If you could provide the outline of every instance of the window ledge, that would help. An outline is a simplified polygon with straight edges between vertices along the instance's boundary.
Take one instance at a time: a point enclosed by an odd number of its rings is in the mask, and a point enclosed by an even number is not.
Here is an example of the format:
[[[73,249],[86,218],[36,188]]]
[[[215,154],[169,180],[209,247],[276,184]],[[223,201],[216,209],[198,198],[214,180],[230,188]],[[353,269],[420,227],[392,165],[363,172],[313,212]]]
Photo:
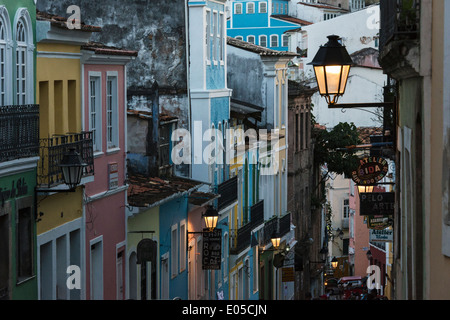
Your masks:
[[[97,158],[102,156],[103,154],[104,156],[104,152],[100,151],[94,151],[94,158]]]
[[[121,149],[119,147],[115,147],[113,148],[107,149],[106,154],[109,155],[114,154],[120,152]]]

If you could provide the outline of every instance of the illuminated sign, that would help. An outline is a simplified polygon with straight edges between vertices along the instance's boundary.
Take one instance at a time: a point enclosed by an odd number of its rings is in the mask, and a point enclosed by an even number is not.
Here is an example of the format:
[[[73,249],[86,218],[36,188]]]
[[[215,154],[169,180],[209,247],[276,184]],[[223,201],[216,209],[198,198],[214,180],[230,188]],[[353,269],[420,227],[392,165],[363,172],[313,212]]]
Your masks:
[[[384,158],[378,157],[366,157],[359,160],[360,164],[357,169],[352,172],[352,179],[356,184],[361,185],[373,185],[375,184],[385,177],[388,172],[389,168],[388,162]]]

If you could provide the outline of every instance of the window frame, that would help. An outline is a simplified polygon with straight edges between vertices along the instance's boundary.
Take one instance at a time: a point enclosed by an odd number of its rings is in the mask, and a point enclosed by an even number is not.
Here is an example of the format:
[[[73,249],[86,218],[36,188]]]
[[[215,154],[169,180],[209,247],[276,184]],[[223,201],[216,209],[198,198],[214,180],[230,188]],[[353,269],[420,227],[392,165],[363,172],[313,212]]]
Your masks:
[[[258,8],[258,12],[261,13],[267,13],[267,9],[268,3],[266,2],[259,2]],[[263,6],[266,9],[262,10]]]
[[[266,47],[267,49],[267,35],[260,35],[259,38],[259,45],[263,47]],[[261,42],[263,41],[260,41],[264,38],[265,40],[265,45],[262,45]]]
[[[114,71],[108,71],[106,77],[105,86],[106,84],[106,139],[107,151],[114,151],[120,149],[119,138],[119,132],[120,134],[119,125],[119,79],[118,72]],[[110,79],[113,81],[113,91],[110,93],[108,92]],[[109,110],[109,98],[113,99],[112,100],[112,110]],[[110,140],[109,131],[109,127],[111,127],[111,142]],[[111,115],[111,123],[109,123],[110,119],[108,114],[110,111]]]
[[[235,3],[234,6],[234,14],[239,14],[237,15],[243,14],[243,3]],[[240,8],[239,10],[237,9]]]
[[[279,45],[279,39],[278,35],[274,34],[273,34],[271,35],[270,36],[270,46],[271,48],[278,47]],[[276,39],[276,44],[274,47],[273,42],[273,37],[277,38]]]
[[[102,139],[103,137],[102,126],[102,72],[95,72],[91,71],[88,75],[89,83],[88,94],[89,92],[88,104],[89,108],[88,112],[89,126],[89,131],[93,131],[93,141],[94,153],[102,153]],[[96,93],[93,97],[92,93],[92,82],[94,78],[96,82],[95,86]],[[95,97],[95,105],[93,110],[92,106],[92,98]],[[93,127],[92,114],[96,116],[94,120],[95,127]]]

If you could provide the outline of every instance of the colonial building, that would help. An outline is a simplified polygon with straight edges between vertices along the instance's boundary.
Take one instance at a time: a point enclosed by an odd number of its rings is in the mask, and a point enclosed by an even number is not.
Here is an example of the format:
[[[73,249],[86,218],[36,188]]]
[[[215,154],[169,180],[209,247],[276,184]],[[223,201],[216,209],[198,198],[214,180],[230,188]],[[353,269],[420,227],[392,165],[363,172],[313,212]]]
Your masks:
[[[448,57],[450,51],[448,28],[450,20],[450,1],[401,1],[394,3],[388,0],[381,0],[380,4],[381,14],[380,47],[380,63],[385,73],[397,81],[397,85],[394,91],[397,120],[394,132],[396,145],[396,203],[398,204],[394,218],[393,299],[449,299],[450,276],[446,272],[450,265],[450,239],[448,194],[449,190],[449,110],[448,95],[449,89],[448,72],[449,68]]]
[[[38,296],[38,283],[37,279],[38,267],[36,248],[36,197],[35,192],[37,168],[39,157],[39,106],[35,104],[35,81],[36,13],[35,4],[32,0],[14,1],[16,0],[1,1],[0,8],[0,201],[0,299],[35,300]]]

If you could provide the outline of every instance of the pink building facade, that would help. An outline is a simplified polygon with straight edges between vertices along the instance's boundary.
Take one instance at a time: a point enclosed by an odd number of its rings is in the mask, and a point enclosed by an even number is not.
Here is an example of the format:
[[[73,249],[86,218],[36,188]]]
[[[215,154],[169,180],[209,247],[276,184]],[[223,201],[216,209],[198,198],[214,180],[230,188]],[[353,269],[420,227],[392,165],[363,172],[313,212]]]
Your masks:
[[[136,56],[136,52],[121,50],[97,44],[88,44],[82,48],[83,60],[82,70],[83,84],[82,98],[83,130],[93,132],[95,179],[86,184],[84,204],[85,239],[85,268],[86,300],[125,300],[125,289],[126,215],[126,197],[127,193],[126,172],[126,103],[127,99],[126,78],[127,63]]]
[[[350,188],[351,190],[349,200],[350,211],[349,224],[349,261],[351,268],[351,274],[357,276],[361,276],[363,277],[367,275],[367,268],[374,263],[374,258],[369,259],[366,253],[370,250],[373,257],[374,251],[376,251],[377,265],[381,265],[381,260],[385,264],[385,254],[384,255],[384,261],[378,252],[377,248],[370,244],[370,231],[367,224],[367,217],[360,214],[360,204],[358,188],[353,182],[350,182]],[[384,191],[384,188],[375,187],[373,192],[380,192]],[[385,270],[385,265],[381,268],[381,269]]]

